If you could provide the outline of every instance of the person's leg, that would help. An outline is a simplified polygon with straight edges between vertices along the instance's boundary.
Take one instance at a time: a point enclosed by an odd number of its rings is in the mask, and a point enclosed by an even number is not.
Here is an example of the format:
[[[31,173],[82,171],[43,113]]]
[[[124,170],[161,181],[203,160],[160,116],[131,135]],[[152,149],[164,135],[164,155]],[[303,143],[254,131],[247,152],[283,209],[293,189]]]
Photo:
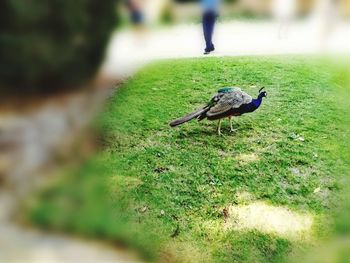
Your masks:
[[[206,46],[205,50],[205,52],[210,45],[210,41],[209,28],[209,16],[207,12],[203,14],[202,22],[203,30],[204,37]]]
[[[214,27],[215,22],[216,18],[216,14],[213,12],[205,12],[203,15],[203,31],[206,44],[205,52],[209,52],[214,50],[214,46],[212,42],[212,38]]]
[[[208,28],[209,39],[210,39],[209,51],[213,51],[214,50],[214,46],[212,42],[212,39],[214,28],[216,17],[216,16],[215,12],[211,12],[210,15],[209,23]]]

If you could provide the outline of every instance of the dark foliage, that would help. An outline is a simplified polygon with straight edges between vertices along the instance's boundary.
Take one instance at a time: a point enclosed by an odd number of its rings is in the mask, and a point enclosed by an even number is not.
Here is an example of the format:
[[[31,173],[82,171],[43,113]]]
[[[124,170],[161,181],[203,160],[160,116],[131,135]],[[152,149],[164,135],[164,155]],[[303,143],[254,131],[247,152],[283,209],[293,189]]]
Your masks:
[[[7,92],[25,94],[30,94],[42,92],[50,92],[65,88],[77,87],[93,76],[101,62],[111,32],[116,24],[115,0],[105,0],[101,1],[87,0],[2,0],[0,4],[0,89],[2,93]]]

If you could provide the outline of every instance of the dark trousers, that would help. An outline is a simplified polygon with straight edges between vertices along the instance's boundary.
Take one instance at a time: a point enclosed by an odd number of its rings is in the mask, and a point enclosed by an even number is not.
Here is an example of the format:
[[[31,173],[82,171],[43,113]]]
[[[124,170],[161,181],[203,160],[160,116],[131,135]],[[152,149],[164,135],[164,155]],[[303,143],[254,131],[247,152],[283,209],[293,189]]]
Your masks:
[[[212,38],[215,22],[217,17],[217,13],[214,11],[206,11],[203,15],[202,21],[203,27],[203,31],[206,44],[205,52],[206,51],[212,51],[214,48],[214,46],[212,42]]]

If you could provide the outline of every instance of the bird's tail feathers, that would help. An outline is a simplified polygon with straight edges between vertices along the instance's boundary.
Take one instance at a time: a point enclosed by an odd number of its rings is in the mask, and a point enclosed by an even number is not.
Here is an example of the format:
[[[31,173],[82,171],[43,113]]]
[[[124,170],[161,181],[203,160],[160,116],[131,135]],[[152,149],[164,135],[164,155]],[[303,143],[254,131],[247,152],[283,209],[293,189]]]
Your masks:
[[[209,107],[207,106],[204,107],[199,109],[181,118],[175,120],[169,123],[169,124],[171,127],[175,127],[191,120],[198,117],[202,114],[207,111]]]

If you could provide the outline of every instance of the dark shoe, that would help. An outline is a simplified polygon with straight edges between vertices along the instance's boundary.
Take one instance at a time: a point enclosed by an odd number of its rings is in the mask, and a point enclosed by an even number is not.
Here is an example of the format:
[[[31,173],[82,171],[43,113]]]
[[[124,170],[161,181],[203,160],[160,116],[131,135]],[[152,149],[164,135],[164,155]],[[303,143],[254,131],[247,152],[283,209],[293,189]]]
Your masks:
[[[204,55],[211,54],[209,53],[215,50],[214,45],[210,48],[206,48],[204,51]]]

